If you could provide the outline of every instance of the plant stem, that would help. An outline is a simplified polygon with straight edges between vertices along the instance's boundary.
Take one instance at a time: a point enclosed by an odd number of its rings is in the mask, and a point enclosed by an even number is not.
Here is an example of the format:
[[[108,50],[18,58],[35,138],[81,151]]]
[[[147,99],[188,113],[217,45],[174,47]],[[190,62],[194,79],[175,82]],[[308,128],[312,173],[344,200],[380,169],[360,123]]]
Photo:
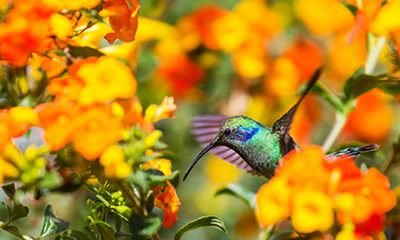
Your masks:
[[[347,115],[346,117],[345,114],[341,112],[337,112],[335,118],[335,123],[328,136],[325,141],[323,145],[323,149],[326,151],[328,151],[331,147],[341,131],[345,124],[347,119]]]
[[[345,107],[343,112],[336,112],[335,121],[334,125],[323,144],[323,150],[328,151],[331,147],[340,133],[344,126],[347,120],[347,118],[350,112],[355,103],[356,99],[350,99],[345,103]],[[369,51],[365,66],[365,74],[372,74],[375,68],[378,61],[379,56],[386,42],[385,36],[379,37],[375,45],[372,42],[373,35],[369,33],[368,38]]]
[[[369,52],[368,57],[365,64],[365,73],[368,74],[372,74],[374,70],[378,60],[380,54],[386,42],[386,40],[384,36],[380,36],[382,37],[379,37],[375,45],[372,45]],[[369,42],[371,41],[370,39]]]

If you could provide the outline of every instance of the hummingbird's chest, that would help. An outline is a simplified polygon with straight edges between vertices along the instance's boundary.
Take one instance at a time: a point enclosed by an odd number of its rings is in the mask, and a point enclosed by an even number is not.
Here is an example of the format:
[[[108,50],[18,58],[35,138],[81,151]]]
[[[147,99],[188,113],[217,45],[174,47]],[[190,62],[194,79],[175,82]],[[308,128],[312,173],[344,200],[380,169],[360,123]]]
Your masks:
[[[282,154],[279,137],[279,135],[273,134],[269,128],[263,128],[256,134],[250,139],[244,142],[234,150],[257,172],[262,175],[268,178],[272,177],[283,155]]]

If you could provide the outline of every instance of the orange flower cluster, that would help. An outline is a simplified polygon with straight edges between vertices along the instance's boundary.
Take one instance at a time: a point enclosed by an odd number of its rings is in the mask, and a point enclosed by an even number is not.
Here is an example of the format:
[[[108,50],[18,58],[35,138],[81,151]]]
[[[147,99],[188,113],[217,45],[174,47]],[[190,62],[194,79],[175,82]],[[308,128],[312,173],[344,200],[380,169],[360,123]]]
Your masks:
[[[174,187],[168,180],[167,182],[167,186],[158,186],[153,188],[153,193],[155,197],[154,205],[159,208],[164,212],[164,216],[162,225],[166,228],[171,227],[178,219],[177,214],[181,203]],[[166,159],[153,159],[141,165],[141,168],[146,169],[153,168],[163,172],[164,175],[167,176],[171,175],[171,162]]]
[[[73,37],[82,31],[74,32],[76,28],[80,28],[84,21],[88,24],[89,20],[83,20],[76,10],[83,8],[92,8],[98,6],[101,2],[100,0],[82,1],[69,1],[65,2],[53,0],[34,0],[29,2],[21,0],[13,0],[12,7],[8,12],[6,22],[0,24],[0,58],[15,66],[21,66],[26,64],[32,53],[43,54],[49,50],[54,50],[61,46],[55,43],[56,38],[75,44],[78,44]],[[138,17],[139,3],[135,0],[129,1],[130,8],[126,0],[107,0],[99,14],[103,17],[109,17],[109,21],[113,32],[109,33],[104,37],[112,44],[117,38],[124,42],[132,42],[135,38],[138,21]],[[6,6],[0,6],[4,11]]]
[[[335,214],[339,224],[343,226],[343,231],[347,231],[356,236],[364,236],[378,234],[383,230],[383,222],[385,218],[385,213],[392,209],[396,202],[395,194],[390,190],[388,178],[373,167],[364,172],[354,164],[353,159],[347,157],[333,158],[326,158],[323,151],[320,147],[313,146],[305,148],[299,152],[293,151],[283,158],[280,165],[276,171],[275,177],[271,181],[260,188],[256,196],[256,216],[259,223],[265,227],[275,224],[291,216],[292,224],[296,231],[303,233],[310,233],[316,231],[325,231],[332,227],[335,222]]]
[[[362,141],[371,142],[382,142],[389,134],[394,116],[394,113],[388,101],[388,95],[377,89],[373,90],[363,94],[357,98],[355,110],[351,112],[344,130],[348,134],[354,135]],[[379,122],[379,124],[375,123]]]
[[[0,24],[0,57],[12,64],[18,66],[24,65],[27,61],[32,52],[41,53],[45,52],[51,46],[50,31],[50,18],[53,13],[55,13],[55,9],[47,5],[41,0],[26,1],[20,0],[16,0],[13,2],[14,6],[9,12],[5,23]]]
[[[97,57],[92,57],[75,62],[68,69],[69,74],[60,78],[52,79],[48,89],[50,93],[56,96],[54,102],[42,104],[36,107],[41,125],[45,129],[44,139],[53,151],[61,149],[68,143],[72,142],[77,150],[88,160],[93,160],[99,157],[107,147],[123,138],[123,130],[137,124],[141,125],[150,132],[154,129],[152,123],[166,117],[172,116],[176,108],[172,99],[166,98],[160,107],[155,106],[153,116],[147,122],[143,115],[141,106],[137,99],[133,98],[136,88],[136,81],[130,69],[117,59],[107,56]]]
[[[14,107],[8,110],[0,110],[0,150],[2,150],[7,143],[11,142],[11,138],[15,138],[20,137],[25,134],[30,127],[38,124],[38,117],[34,109],[27,107]]]
[[[132,42],[135,38],[135,36],[138,24],[138,14],[140,6],[137,0],[121,0],[107,0],[105,4],[104,9],[99,14],[104,17],[108,17],[112,28],[115,32],[106,34],[105,39],[112,45],[116,39],[120,39],[123,42]],[[131,6],[129,8],[128,2]]]

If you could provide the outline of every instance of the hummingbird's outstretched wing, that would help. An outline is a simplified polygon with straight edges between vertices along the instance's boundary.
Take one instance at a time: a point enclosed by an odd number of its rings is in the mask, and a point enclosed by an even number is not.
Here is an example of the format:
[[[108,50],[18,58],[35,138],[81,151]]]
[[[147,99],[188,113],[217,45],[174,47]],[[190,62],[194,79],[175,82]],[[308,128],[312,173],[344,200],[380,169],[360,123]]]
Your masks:
[[[321,72],[321,69],[317,69],[307,84],[306,90],[303,93],[301,97],[295,105],[279,119],[273,124],[273,130],[271,130],[275,133],[279,133],[281,142],[281,146],[283,146],[284,154],[285,154],[292,150],[298,146],[296,144],[290,136],[289,134],[291,127],[294,115],[299,105],[318,80]]]
[[[220,128],[228,117],[217,115],[203,115],[194,117],[192,121],[192,132],[194,135],[196,140],[204,147],[210,144],[217,134]],[[225,146],[218,146],[210,150],[210,151],[220,158],[230,163],[235,165],[239,168],[253,174],[257,174],[252,167],[247,164],[235,151]]]

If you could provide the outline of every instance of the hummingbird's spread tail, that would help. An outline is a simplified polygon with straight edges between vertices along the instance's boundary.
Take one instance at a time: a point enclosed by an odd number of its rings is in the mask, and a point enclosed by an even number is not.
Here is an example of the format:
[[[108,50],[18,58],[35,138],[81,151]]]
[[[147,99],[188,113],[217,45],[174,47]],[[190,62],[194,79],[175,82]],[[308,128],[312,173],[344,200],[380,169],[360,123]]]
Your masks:
[[[360,156],[360,154],[368,152],[377,150],[379,147],[379,145],[377,144],[372,144],[370,145],[363,146],[359,147],[352,147],[346,148],[342,150],[332,153],[326,155],[327,158],[348,157],[351,158],[356,158]]]

